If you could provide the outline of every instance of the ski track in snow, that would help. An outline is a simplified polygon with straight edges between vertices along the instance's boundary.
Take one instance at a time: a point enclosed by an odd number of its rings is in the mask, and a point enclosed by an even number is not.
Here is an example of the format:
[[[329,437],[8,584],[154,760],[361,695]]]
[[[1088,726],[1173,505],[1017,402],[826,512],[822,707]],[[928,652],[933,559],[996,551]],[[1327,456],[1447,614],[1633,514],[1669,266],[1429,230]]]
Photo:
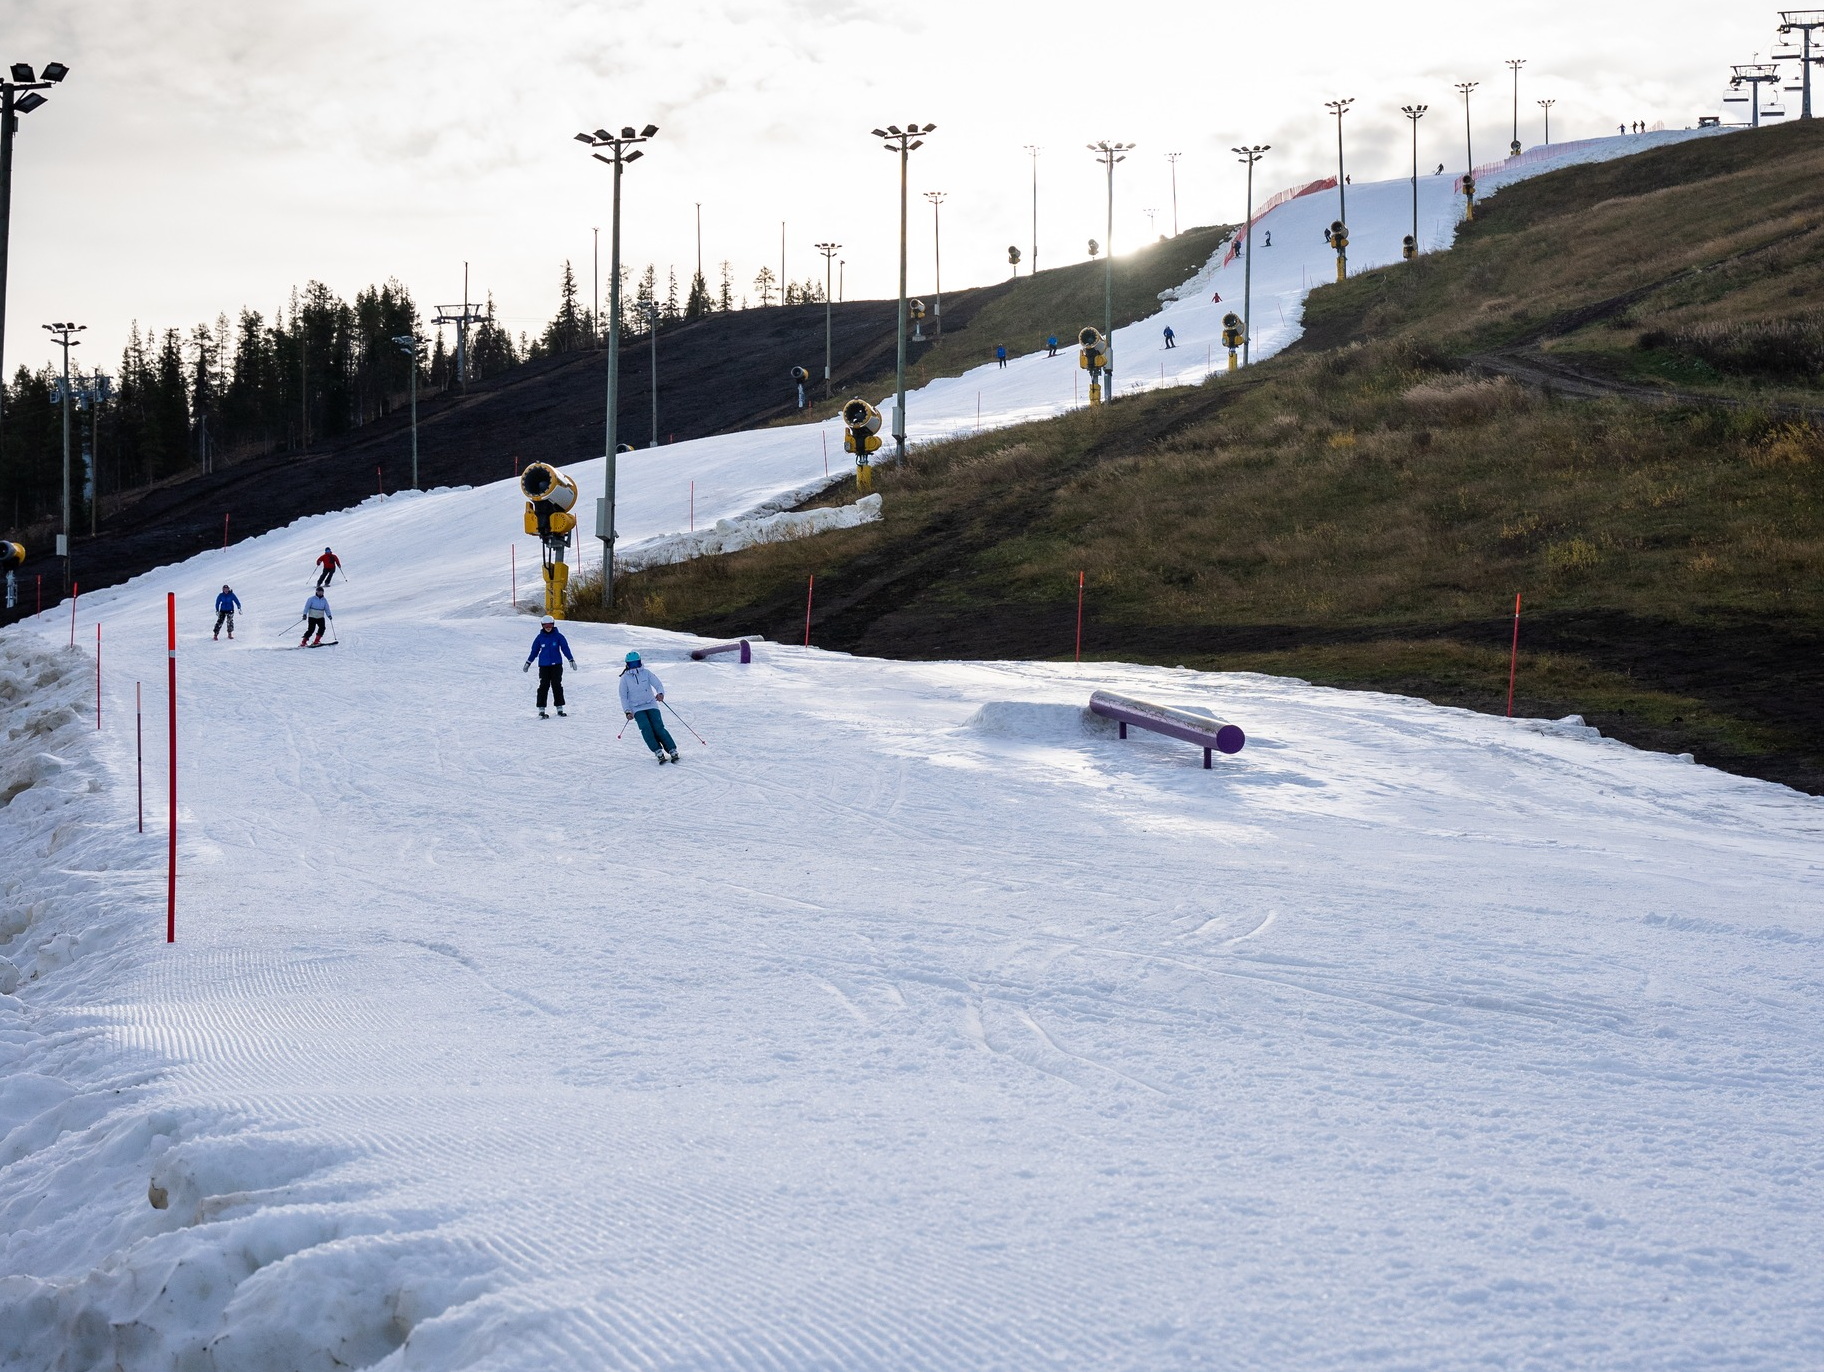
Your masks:
[[[1606,741],[1574,722],[1512,721],[1278,679],[1113,665],[888,663],[761,643],[754,665],[687,661],[680,636],[573,623],[572,718],[537,721],[520,663],[534,627],[507,607],[506,554],[520,505],[505,484],[369,500],[83,599],[76,639],[106,622],[105,729],[93,729],[93,657],[66,646],[68,607],[0,637],[0,1064],[0,1362],[10,1368],[1104,1368],[1813,1367],[1822,1362],[1820,801]],[[630,541],[675,529],[687,480],[712,520],[818,478],[819,433],[807,427],[677,445],[623,459],[621,530]],[[1081,708],[1097,687],[1212,709],[1248,728],[1249,748],[1205,773],[1198,749],[1138,732],[1122,743]],[[180,942],[163,944],[163,592],[180,605]],[[639,646],[709,746],[677,728],[684,766],[656,768],[613,704],[625,646]],[[1043,357],[918,396],[914,433],[941,434],[981,387],[995,425],[1031,414]],[[330,597],[345,629],[336,653],[277,654],[324,541],[358,578]],[[133,680],[146,682],[148,833],[134,833]],[[1384,246],[1373,206],[1409,190],[1351,187],[1356,263]],[[208,641],[205,606],[226,579],[249,605],[236,643]],[[1191,300],[1168,307],[1186,351],[1199,328]],[[1281,208],[1328,223],[1321,194]]]

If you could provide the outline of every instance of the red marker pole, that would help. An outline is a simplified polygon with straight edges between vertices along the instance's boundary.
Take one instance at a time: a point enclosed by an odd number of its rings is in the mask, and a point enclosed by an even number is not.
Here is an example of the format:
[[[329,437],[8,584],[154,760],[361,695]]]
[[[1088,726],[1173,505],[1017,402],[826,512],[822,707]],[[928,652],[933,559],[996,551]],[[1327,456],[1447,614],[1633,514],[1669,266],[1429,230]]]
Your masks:
[[[1084,591],[1084,571],[1079,572],[1079,593],[1077,607],[1076,640],[1076,662],[1080,664],[1081,656],[1082,617]]]
[[[141,683],[136,681],[136,779],[138,822],[138,832],[143,834],[144,830],[143,816],[144,812],[143,799],[143,715]]]
[[[223,548],[226,549],[229,539],[229,529],[231,513],[224,513],[224,529]]]
[[[803,645],[808,647],[811,621],[812,604],[814,593],[814,573],[809,578],[807,586],[807,603]]]
[[[1511,717],[1513,709],[1513,701],[1515,678],[1517,667],[1517,648],[1521,606],[1521,593],[1516,593],[1514,616],[1512,646],[1510,656],[1510,678],[1507,705],[1507,715]]]
[[[177,650],[175,594],[167,592],[169,781],[168,808],[169,821],[167,943],[175,942],[175,910],[177,883],[177,807],[178,803],[177,744]]]
[[[376,468],[377,488],[377,494],[384,495],[384,491],[382,471],[381,467],[377,464]]]
[[[72,604],[69,646],[73,648],[77,606],[80,588],[78,583],[72,583]]]
[[[102,726],[102,665],[101,661],[102,651],[102,625],[98,622],[96,626],[96,679],[97,687],[96,710],[96,727],[99,732]]]

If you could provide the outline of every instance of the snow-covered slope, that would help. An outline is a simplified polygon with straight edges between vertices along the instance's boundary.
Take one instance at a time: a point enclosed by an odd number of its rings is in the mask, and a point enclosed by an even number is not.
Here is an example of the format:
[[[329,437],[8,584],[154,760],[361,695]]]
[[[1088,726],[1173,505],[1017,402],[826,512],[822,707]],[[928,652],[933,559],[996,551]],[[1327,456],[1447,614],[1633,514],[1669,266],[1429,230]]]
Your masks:
[[[0,1004],[0,1366],[230,1369],[1712,1367],[1813,1368],[1824,1355],[1819,1109],[1824,804],[1601,739],[1577,724],[1510,721],[1274,679],[1111,665],[885,663],[762,643],[754,665],[688,662],[683,637],[579,623],[571,719],[538,721],[519,670],[533,627],[506,604],[517,501],[505,484],[371,500],[82,600],[76,642],[104,623],[102,729],[94,729],[92,655],[68,648],[68,606],[0,636],[0,947],[20,978]],[[690,479],[704,523],[819,476],[820,432],[800,428],[664,448],[623,463],[621,532],[631,543],[685,524]],[[1110,735],[1081,708],[1096,687],[1209,709],[1247,728],[1249,748],[1206,772],[1190,746]],[[625,648],[641,648],[690,724],[683,767],[655,767],[614,705],[614,677]],[[180,607],[180,941],[164,944],[164,593]],[[336,649],[289,649],[313,554],[329,542],[349,561]],[[224,580],[248,603],[235,642],[209,640],[207,603]],[[134,685],[145,682],[147,833],[135,832]],[[1013,380],[984,407],[998,424],[1026,404]]]

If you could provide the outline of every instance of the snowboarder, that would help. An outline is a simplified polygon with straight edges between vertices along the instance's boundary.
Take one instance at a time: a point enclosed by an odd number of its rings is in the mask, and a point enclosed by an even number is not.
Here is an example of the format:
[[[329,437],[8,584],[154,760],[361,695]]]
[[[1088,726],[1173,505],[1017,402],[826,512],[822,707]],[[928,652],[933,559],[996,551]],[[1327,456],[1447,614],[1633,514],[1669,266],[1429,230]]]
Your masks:
[[[304,636],[300,641],[299,647],[321,645],[326,621],[333,622],[333,615],[320,587],[306,601],[303,612],[306,622]],[[315,645],[309,642],[314,631]]]
[[[1005,346],[996,344],[995,355],[1000,368],[1005,369],[1007,365],[1008,354]]]
[[[624,668],[618,683],[621,704],[628,720],[637,722],[643,739],[661,764],[680,762],[676,744],[664,726],[659,706],[664,700],[664,688],[659,678],[644,667],[637,650],[626,653]]]
[[[1175,334],[1173,329],[1168,325],[1163,329],[1164,345],[1165,349],[1171,349],[1175,348]]]
[[[1444,164],[1440,162],[1434,174],[1438,175],[1442,175],[1445,169]]]
[[[1053,357],[1057,356],[1058,340],[1055,335],[1049,335],[1046,340],[1046,345],[1048,349],[1048,356]]]
[[[332,580],[336,572],[341,566],[341,561],[333,552],[331,548],[326,546],[322,556],[315,560],[319,570],[316,587],[319,592]]]
[[[218,639],[225,622],[231,642],[234,637],[234,613],[240,608],[241,604],[229,585],[225,583],[215,601],[215,608],[217,613],[212,640]]]
[[[1264,241],[1263,246],[1269,249],[1272,245],[1272,234],[1271,230],[1263,230],[1264,236]]]
[[[557,628],[554,616],[547,614],[542,617],[540,630],[534,639],[522,671],[529,671],[535,658],[539,665],[539,677],[536,698],[539,718],[548,718],[546,707],[548,694],[553,698],[558,716],[565,717],[565,696],[562,681],[563,669],[562,660],[567,657],[574,668],[576,661],[566,639]]]

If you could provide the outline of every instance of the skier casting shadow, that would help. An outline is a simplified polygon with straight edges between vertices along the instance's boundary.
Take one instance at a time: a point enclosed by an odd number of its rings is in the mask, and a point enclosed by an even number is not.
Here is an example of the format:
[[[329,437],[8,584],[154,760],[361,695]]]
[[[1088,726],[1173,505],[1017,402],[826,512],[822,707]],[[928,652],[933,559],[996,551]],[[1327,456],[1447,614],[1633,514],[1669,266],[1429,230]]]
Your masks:
[[[522,671],[528,671],[535,658],[540,666],[536,700],[539,718],[549,718],[546,708],[548,696],[553,698],[558,716],[566,718],[562,660],[567,657],[573,667],[577,664],[567,641],[557,628],[553,615],[542,616],[540,631],[535,637]]]
[[[303,613],[306,621],[304,635],[298,647],[322,645],[326,622],[333,623],[334,616],[322,591],[318,589],[306,600]],[[314,631],[315,641],[311,641]]]
[[[215,607],[217,612],[212,639],[218,639],[225,622],[228,633],[228,638],[232,641],[234,637],[234,613],[241,608],[241,603],[229,585],[225,583],[215,602]]]
[[[326,546],[323,555],[316,559],[316,564],[319,568],[316,586],[319,592],[327,586],[341,566],[341,560],[333,552],[331,548]]]
[[[637,722],[643,739],[661,764],[680,762],[677,746],[663,724],[659,703],[664,701],[664,688],[659,678],[644,667],[638,651],[630,651],[625,658],[625,666],[619,680],[620,701],[628,720]]]

